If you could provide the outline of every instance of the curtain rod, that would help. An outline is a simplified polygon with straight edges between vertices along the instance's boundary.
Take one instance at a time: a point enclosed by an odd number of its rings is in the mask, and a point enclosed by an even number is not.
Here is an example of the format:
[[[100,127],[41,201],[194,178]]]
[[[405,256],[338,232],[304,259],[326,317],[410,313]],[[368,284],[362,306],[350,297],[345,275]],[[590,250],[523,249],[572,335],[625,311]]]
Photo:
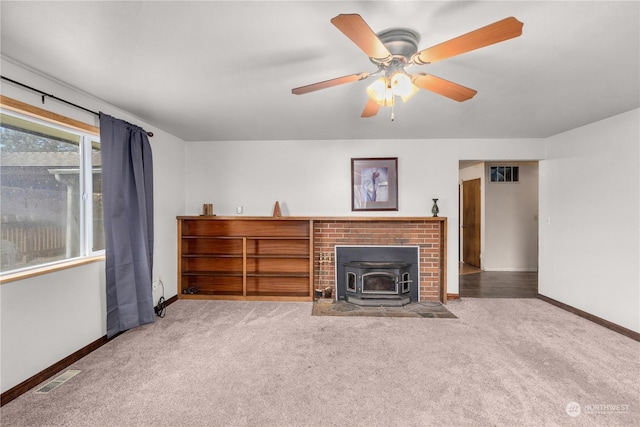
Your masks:
[[[0,74],[0,78],[25,88],[36,92],[42,95],[42,103],[45,104],[45,97],[48,97],[64,103],[93,114],[99,117],[99,113],[58,97],[27,85],[1,75]],[[149,137],[153,137],[153,132],[146,132]]]

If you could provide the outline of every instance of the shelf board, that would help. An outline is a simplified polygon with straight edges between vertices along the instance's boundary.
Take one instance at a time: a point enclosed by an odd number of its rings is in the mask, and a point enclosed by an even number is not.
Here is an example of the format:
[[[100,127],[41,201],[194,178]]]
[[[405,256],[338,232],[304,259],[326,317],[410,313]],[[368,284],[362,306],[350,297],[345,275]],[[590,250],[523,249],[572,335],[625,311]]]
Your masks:
[[[252,254],[247,254],[247,258],[258,259],[309,259],[309,255],[291,254],[258,255]]]
[[[292,254],[264,255],[254,255],[248,254],[246,259],[307,259],[310,257],[307,255]],[[183,254],[181,258],[215,258],[238,259],[242,259],[244,255],[240,254]]]
[[[242,277],[243,275],[242,271],[230,271],[224,272],[202,271],[183,271],[182,274],[184,276],[202,276],[225,277]]]
[[[287,294],[278,294],[266,295],[263,293],[249,293],[245,296],[237,294],[229,294],[231,295],[196,293],[198,294],[179,294],[178,299],[209,300],[227,300],[250,301],[280,301],[303,302],[313,301],[313,297],[310,295],[302,293],[295,293],[294,296]]]
[[[286,292],[288,293],[280,292],[257,291],[255,292],[247,292],[247,297],[278,297],[309,298],[310,296],[308,292]]]
[[[184,239],[205,239],[228,240],[241,240],[246,237],[247,240],[310,240],[309,235],[291,236],[231,236],[218,236],[196,235],[182,235],[181,237]]]
[[[283,272],[265,273],[247,272],[247,277],[271,277],[294,278],[309,278],[311,274],[307,273],[285,273]]]
[[[247,240],[310,240],[310,239],[309,235],[304,235],[300,236],[246,236]]]
[[[281,254],[265,255],[247,254],[247,258],[258,259],[308,259],[310,255],[290,254]],[[182,258],[241,258],[244,256],[241,254],[215,254],[197,253],[192,254],[182,254]]]
[[[258,273],[256,272],[247,272],[247,277],[271,277],[294,278],[309,278],[311,274],[303,272],[299,273],[281,272]],[[203,276],[226,277],[242,277],[243,275],[242,271],[219,272],[207,271],[190,271],[184,272],[183,270],[182,275],[185,276]]]
[[[196,235],[181,235],[182,239],[205,239],[226,240],[242,240],[243,236],[218,236]]]
[[[186,253],[188,254],[182,254],[183,259],[184,258],[241,258],[244,256],[241,254],[214,254],[198,253],[190,254]]]

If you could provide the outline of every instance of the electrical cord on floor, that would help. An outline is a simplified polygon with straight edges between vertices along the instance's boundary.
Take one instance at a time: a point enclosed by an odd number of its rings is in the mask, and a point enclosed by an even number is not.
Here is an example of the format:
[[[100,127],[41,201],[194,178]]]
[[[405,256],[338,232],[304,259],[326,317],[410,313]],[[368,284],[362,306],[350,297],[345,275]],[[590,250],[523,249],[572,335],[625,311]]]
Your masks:
[[[164,319],[166,311],[166,307],[164,295],[164,286],[162,280],[159,280],[160,285],[161,283],[162,289],[162,296],[159,298],[158,303],[154,308],[154,310],[157,316]]]

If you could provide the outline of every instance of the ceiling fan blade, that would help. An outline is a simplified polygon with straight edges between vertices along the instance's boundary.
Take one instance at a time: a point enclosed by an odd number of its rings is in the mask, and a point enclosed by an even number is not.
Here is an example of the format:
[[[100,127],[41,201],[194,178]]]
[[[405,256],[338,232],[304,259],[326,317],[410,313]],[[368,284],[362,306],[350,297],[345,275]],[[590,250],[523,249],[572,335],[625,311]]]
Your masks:
[[[369,77],[369,73],[363,72],[364,73],[359,73],[345,76],[324,81],[304,86],[292,89],[292,93],[298,95],[304,94],[315,91],[328,88],[335,86],[352,82],[365,79],[365,78]]]
[[[522,33],[523,23],[513,17],[509,17],[439,44],[416,53],[412,58],[413,62],[418,65],[432,63],[467,52],[520,36]]]
[[[432,75],[420,73],[412,75],[412,80],[415,85],[419,87],[441,95],[457,101],[462,102],[472,98],[477,92],[477,91],[449,81]]]
[[[364,118],[371,117],[375,116],[378,112],[380,108],[380,104],[379,104],[372,99],[370,97],[361,115]]]
[[[386,62],[392,59],[392,55],[381,41],[360,15],[356,14],[341,14],[331,19],[331,22],[371,58],[378,62]]]

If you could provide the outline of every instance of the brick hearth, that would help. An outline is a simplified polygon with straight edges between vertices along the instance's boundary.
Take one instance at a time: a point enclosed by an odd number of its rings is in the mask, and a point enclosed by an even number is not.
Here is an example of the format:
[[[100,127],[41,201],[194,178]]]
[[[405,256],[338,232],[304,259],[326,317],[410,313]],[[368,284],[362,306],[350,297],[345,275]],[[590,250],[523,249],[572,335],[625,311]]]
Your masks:
[[[419,246],[420,260],[420,301],[440,301],[446,304],[446,218],[427,218],[407,218],[315,219],[313,225],[314,251],[314,281],[316,289],[322,289],[333,286],[335,296],[335,269],[334,265],[336,245],[368,245]],[[330,262],[321,262],[321,253],[330,253]]]

